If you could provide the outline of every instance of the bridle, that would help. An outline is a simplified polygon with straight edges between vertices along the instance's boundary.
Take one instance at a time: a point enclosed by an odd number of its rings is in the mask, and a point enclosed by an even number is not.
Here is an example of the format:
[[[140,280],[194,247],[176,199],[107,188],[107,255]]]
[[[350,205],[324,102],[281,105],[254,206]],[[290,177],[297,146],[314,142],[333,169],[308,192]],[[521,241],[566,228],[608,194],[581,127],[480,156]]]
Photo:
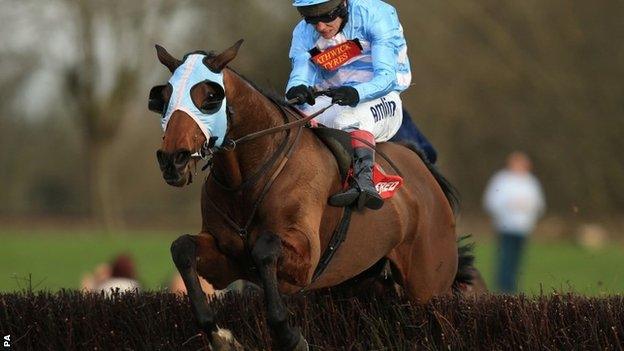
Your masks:
[[[204,198],[213,211],[218,214],[237,235],[242,241],[246,252],[251,253],[251,245],[249,236],[251,227],[257,212],[270,189],[285,167],[300,139],[303,129],[313,119],[333,106],[334,102],[315,113],[308,116],[295,112],[290,101],[287,108],[273,99],[267,97],[270,101],[281,113],[284,121],[282,125],[250,133],[237,139],[231,139],[226,136],[221,148],[210,147],[210,141],[207,141],[201,149],[208,153],[199,156],[203,159],[207,159],[207,163],[201,170],[211,167],[206,183],[211,180],[224,191],[231,193],[242,193],[245,189],[250,188],[265,174],[271,169],[274,169],[270,176],[253,203],[250,212],[247,212],[247,218],[242,225],[217,205],[209,195]],[[230,187],[217,177],[211,158],[216,154],[234,150],[237,146],[252,140],[286,130],[286,135],[272,156],[253,174],[236,187]],[[351,208],[346,208],[336,229],[331,236],[328,248],[323,254],[313,275],[312,281],[316,280],[322,274],[346,235],[351,216]],[[399,174],[398,170],[392,161],[386,156],[381,154]],[[291,132],[293,128],[297,128],[296,135],[290,144]],[[256,271],[255,265],[250,263],[250,272]],[[374,148],[376,145],[370,145],[366,140],[359,140]],[[232,109],[228,108],[228,116],[233,115]],[[290,121],[289,115],[294,117],[295,121]],[[279,163],[274,167],[280,158]]]
[[[273,167],[274,170],[263,187],[259,195],[254,202],[247,219],[242,226],[216,205],[210,197],[205,198],[209,205],[239,236],[248,248],[249,244],[249,231],[258,209],[274,183],[285,167],[297,144],[304,128],[308,122],[334,105],[332,104],[311,115],[304,117],[290,109],[269,98],[272,104],[281,112],[285,124],[251,133],[237,139],[228,139],[222,143],[226,146],[217,149],[213,147],[208,149],[209,158],[203,157],[209,160],[203,169],[209,166],[213,167],[212,158],[217,153],[234,150],[237,146],[261,137],[286,130],[286,135],[276,151],[254,174],[245,180],[238,187],[230,187],[218,178],[215,171],[211,169],[208,180],[212,179],[217,186],[223,190],[232,193],[239,193],[246,189],[251,187],[265,174]],[[289,143],[291,132],[293,128],[298,128],[293,141]],[[296,119],[291,122],[288,115]],[[277,163],[277,168],[273,166]]]
[[[303,114],[293,112],[289,107],[288,109],[282,106],[277,102],[270,98],[269,99],[281,112],[285,120],[285,124],[251,133],[237,139],[226,138],[223,143],[224,146],[220,147],[215,147],[212,138],[210,140],[206,140],[198,151],[191,155],[191,157],[209,161],[212,155],[219,152],[230,151],[236,148],[236,146],[251,140],[267,135],[276,133],[285,130],[289,130],[296,127],[303,127],[311,120],[320,115],[336,104],[332,103],[313,114],[303,117]],[[288,113],[295,117],[296,120],[292,122],[289,121],[286,115]],[[296,101],[291,100],[286,102],[290,108]],[[227,110],[229,115],[233,114],[231,108]]]
[[[263,187],[259,195],[254,202],[251,211],[243,225],[239,224],[220,208],[210,197],[205,197],[208,204],[238,235],[243,241],[245,246],[249,249],[249,231],[258,209],[275,181],[285,167],[301,136],[303,129],[311,120],[320,115],[336,104],[332,103],[316,112],[307,116],[293,110],[292,104],[298,101],[292,100],[287,102],[288,107],[283,106],[272,98],[266,97],[280,112],[284,120],[284,124],[248,134],[236,139],[226,137],[221,147],[214,147],[212,140],[207,140],[198,152],[192,155],[207,161],[206,165],[201,169],[212,168],[206,181],[212,180],[218,187],[227,192],[234,193],[239,193],[252,186],[275,165],[281,156],[278,166],[274,170]],[[234,150],[238,146],[252,140],[286,130],[286,135],[276,151],[254,174],[245,180],[238,187],[230,187],[217,177],[212,160],[214,155]],[[388,157],[379,151],[377,151],[400,176],[400,171]],[[297,127],[297,133],[293,141],[289,144],[291,130]],[[229,118],[235,113],[229,106],[227,109]],[[358,138],[357,139],[373,148],[376,146]],[[322,95],[324,91],[318,91],[315,95]],[[288,115],[292,116],[296,120],[290,121]]]

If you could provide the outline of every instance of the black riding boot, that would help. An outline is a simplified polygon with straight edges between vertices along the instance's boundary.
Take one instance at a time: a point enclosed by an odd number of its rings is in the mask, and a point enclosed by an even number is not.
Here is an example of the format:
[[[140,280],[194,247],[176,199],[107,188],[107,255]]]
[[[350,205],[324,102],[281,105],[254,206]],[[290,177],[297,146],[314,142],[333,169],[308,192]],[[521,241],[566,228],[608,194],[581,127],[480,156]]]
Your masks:
[[[330,205],[339,207],[343,207],[355,204],[360,211],[365,207],[375,210],[383,207],[383,200],[375,188],[373,183],[372,170],[374,163],[374,149],[367,147],[358,147],[354,149],[354,163],[353,167],[354,173],[350,188],[344,191],[331,196],[329,200]]]

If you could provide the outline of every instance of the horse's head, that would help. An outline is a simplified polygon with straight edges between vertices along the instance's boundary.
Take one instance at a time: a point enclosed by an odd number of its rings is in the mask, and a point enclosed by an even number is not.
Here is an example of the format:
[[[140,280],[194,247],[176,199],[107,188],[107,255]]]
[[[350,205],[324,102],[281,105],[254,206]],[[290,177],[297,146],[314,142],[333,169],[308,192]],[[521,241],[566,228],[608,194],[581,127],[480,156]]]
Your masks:
[[[195,52],[188,54],[181,60],[176,59],[161,46],[156,45],[158,60],[171,71],[172,75],[167,84],[153,87],[149,95],[149,110],[161,114],[164,133],[161,149],[157,151],[157,159],[164,178],[168,184],[181,187],[192,182],[191,164],[195,164],[205,151],[215,146],[221,146],[225,138],[228,124],[226,105],[226,87],[224,81],[223,69],[236,55],[243,40],[239,40],[236,44],[218,55],[210,55],[203,52]]]

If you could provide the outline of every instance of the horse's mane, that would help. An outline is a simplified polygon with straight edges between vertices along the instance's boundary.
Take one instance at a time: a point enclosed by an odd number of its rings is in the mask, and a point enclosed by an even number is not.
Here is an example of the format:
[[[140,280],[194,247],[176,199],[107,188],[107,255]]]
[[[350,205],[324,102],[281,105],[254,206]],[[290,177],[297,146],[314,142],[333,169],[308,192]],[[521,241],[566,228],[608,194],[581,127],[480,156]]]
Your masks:
[[[432,174],[440,186],[451,207],[454,214],[459,213],[460,203],[460,198],[457,190],[441,173],[436,166],[431,163],[422,151],[417,146],[412,143],[406,142],[398,142],[418,154],[428,169]],[[284,100],[282,95],[272,90],[268,91],[260,87],[255,83],[240,73],[228,66],[228,68],[264,96],[280,107],[294,111],[298,114],[300,114],[299,110],[294,108]],[[217,55],[213,52],[197,51],[191,53],[200,53],[206,55],[210,58],[213,58]]]
[[[285,101],[283,95],[279,93],[272,89],[268,90],[259,86],[255,83],[240,73],[228,66],[227,68],[235,73],[241,78],[255,89],[264,96],[276,104],[282,107],[292,109],[292,106]]]
[[[417,153],[440,186],[451,207],[452,211],[456,214],[459,212],[460,202],[458,191],[427,158],[422,151],[417,146],[412,143],[406,142],[399,142],[399,143]],[[264,96],[280,107],[294,111],[298,114],[300,114],[299,110],[294,108],[284,100],[282,95],[274,91],[275,90],[268,91],[262,88],[239,72],[228,66],[228,68]],[[208,52],[198,50],[185,55],[184,59],[191,54],[203,54],[210,58],[216,57],[216,53],[214,51]]]
[[[267,98],[277,105],[285,108],[292,109],[298,112],[298,110],[294,109],[292,105],[289,104],[284,100],[283,95],[273,90],[268,90],[259,86],[254,82],[243,75],[228,65],[227,68],[233,72],[260,93]],[[209,58],[213,58],[218,55],[213,51],[208,52],[201,50],[196,50],[198,51],[191,52],[185,55],[185,57],[192,54],[201,54],[205,55]]]

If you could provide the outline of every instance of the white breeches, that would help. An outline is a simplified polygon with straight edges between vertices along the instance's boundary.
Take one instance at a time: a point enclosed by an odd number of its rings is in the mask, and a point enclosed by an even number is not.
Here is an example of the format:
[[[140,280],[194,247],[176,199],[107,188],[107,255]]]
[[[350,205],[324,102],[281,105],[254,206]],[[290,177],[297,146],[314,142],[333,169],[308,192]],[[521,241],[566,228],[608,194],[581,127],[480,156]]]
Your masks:
[[[400,127],[402,122],[402,102],[398,92],[394,91],[382,97],[361,103],[354,107],[335,105],[314,119],[315,121],[328,127],[343,130],[349,132],[355,130],[364,130],[373,134],[376,142],[381,142],[389,140],[396,133]],[[305,104],[302,111],[308,115],[312,114],[331,104],[331,98],[326,96],[320,96],[316,98],[316,103],[312,106]]]

